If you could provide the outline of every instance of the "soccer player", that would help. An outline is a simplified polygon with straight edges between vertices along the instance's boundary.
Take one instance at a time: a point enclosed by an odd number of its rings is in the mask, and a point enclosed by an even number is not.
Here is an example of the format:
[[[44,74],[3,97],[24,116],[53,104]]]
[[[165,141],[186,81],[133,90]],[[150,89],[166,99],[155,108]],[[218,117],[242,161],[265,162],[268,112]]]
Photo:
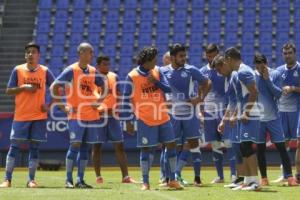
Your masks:
[[[196,106],[200,104],[210,88],[211,83],[196,67],[186,64],[186,47],[180,44],[175,44],[170,47],[171,64],[163,68],[162,71],[166,77],[171,87],[171,98],[172,106],[171,111],[172,117],[172,121],[178,145],[182,146],[178,159],[178,163],[176,169],[177,180],[184,184],[185,182],[181,176],[181,172],[184,166],[186,165],[190,150],[198,147],[200,136],[200,123],[196,113],[198,113]],[[201,183],[199,171],[195,171],[195,179],[194,181],[196,185],[200,185]],[[198,94],[195,94],[195,88],[194,84],[195,80],[199,86],[197,89]],[[192,159],[200,161],[200,158],[196,158]],[[198,156],[200,156],[200,152],[196,152]]]
[[[171,62],[170,52],[168,50],[163,56],[163,66],[166,66],[170,64]]]
[[[100,118],[98,110],[93,107],[94,105],[98,103],[99,99],[96,93],[97,87],[101,87],[104,92],[104,80],[96,69],[90,65],[93,57],[93,47],[88,43],[81,43],[77,49],[79,60],[66,68],[57,78],[51,87],[52,94],[60,108],[68,114],[68,126],[70,137],[70,145],[66,157],[66,173],[67,177],[65,187],[68,188],[74,188],[72,172],[77,156],[77,166],[78,168],[76,188],[91,188],[93,187],[85,183],[84,176],[85,168],[88,162],[88,158],[89,144],[95,143],[99,143],[99,133],[104,135],[103,130],[99,125],[100,123]],[[66,95],[59,94],[59,89],[65,87]],[[66,104],[60,100],[63,95],[67,100]]]
[[[34,42],[30,42],[25,47],[25,55],[26,63],[16,66],[13,70],[8,83],[6,91],[7,95],[15,95],[15,111],[10,138],[11,142],[6,160],[5,179],[0,188],[6,188],[11,187],[12,176],[16,158],[20,148],[20,144],[25,143],[29,143],[29,154],[28,163],[29,175],[27,185],[27,187],[32,188],[38,187],[35,177],[36,170],[38,165],[39,151],[40,144],[47,141],[46,134],[46,126],[48,106],[45,101],[46,92],[46,88],[50,86],[54,80],[54,78],[50,70],[46,67],[39,64],[40,52],[40,46]]]
[[[258,119],[259,115],[259,111],[257,107],[257,100],[258,92],[256,88],[255,77],[254,71],[248,66],[243,63],[242,61],[240,52],[236,48],[232,47],[225,51],[225,64],[218,72],[225,76],[229,76],[233,71],[237,71],[236,75],[239,81],[234,85],[237,102],[237,112],[235,112],[238,117],[240,121],[239,127],[239,131],[241,143],[240,146],[241,152],[243,159],[245,177],[244,180],[244,184],[232,189],[237,190],[241,189],[244,190],[256,190],[260,189],[259,182],[257,178],[258,173],[257,170],[257,160],[252,146],[255,141],[256,143],[257,135],[259,128],[260,122]]]
[[[212,65],[213,59],[217,56],[219,52],[219,47],[215,44],[209,44],[205,50],[205,54],[208,61],[208,64],[204,66],[199,70],[212,81],[212,87],[210,91],[207,95],[204,100],[204,126],[205,142],[211,143],[212,147],[213,158],[215,165],[217,171],[218,177],[214,179],[211,183],[224,183],[223,162],[223,157],[222,142],[227,150],[230,163],[231,178],[233,182],[236,179],[235,156],[230,139],[231,129],[227,126],[223,133],[221,135],[218,131],[218,126],[223,116],[226,104],[225,91],[224,84],[225,86],[225,77],[220,74],[214,69]]]
[[[176,148],[175,137],[165,100],[164,93],[171,91],[168,83],[158,67],[156,66],[157,58],[157,49],[153,47],[146,47],[139,52],[137,60],[139,65],[129,73],[126,79],[127,83],[124,87],[122,107],[122,119],[126,121],[126,128],[128,133],[133,133],[133,124],[129,121],[132,119],[131,110],[133,110],[137,121],[137,146],[141,149],[140,162],[143,178],[142,190],[150,190],[149,176],[150,164],[150,155],[151,149],[161,143],[166,146],[166,155],[168,159],[170,167],[170,181],[168,184],[169,187],[175,189],[184,189],[175,179],[176,155]]]
[[[297,147],[296,152],[296,177],[298,182],[300,182],[300,134],[296,132],[298,131],[299,108],[299,104],[300,82],[300,63],[296,59],[296,49],[295,44],[291,43],[286,43],[282,49],[283,56],[286,64],[283,65],[277,68],[282,77],[283,81],[282,87],[283,93],[279,100],[279,108],[283,129],[285,136],[286,144],[287,148],[289,141],[298,139]],[[287,179],[287,171],[283,170],[284,174],[283,179]]]
[[[97,58],[97,63],[96,67],[101,74],[106,77],[107,84],[108,88],[108,94],[98,108],[101,118],[107,118],[107,122],[105,123],[104,132],[100,132],[99,139],[100,137],[99,143],[93,145],[92,154],[95,172],[97,177],[96,182],[99,184],[103,183],[103,178],[100,171],[101,167],[101,151],[102,143],[109,141],[113,143],[116,155],[122,174],[122,183],[136,183],[128,174],[127,157],[124,150],[122,130],[121,131],[120,121],[117,119],[119,114],[115,111],[120,93],[117,82],[118,82],[118,76],[114,73],[110,71],[110,59],[107,55],[102,55]],[[104,119],[100,120],[104,123]]]
[[[273,70],[268,67],[268,63],[266,58],[264,55],[257,53],[254,58],[254,62],[256,69],[256,73],[255,73],[257,88],[259,93],[258,98],[258,102],[262,109],[260,120],[261,122],[260,127],[260,131],[257,140],[257,154],[258,164],[261,176],[261,185],[265,186],[269,185],[267,174],[267,167],[265,155],[266,147],[266,132],[269,131],[272,143],[274,143],[280,154],[282,164],[285,171],[287,175],[288,181],[288,186],[293,186],[298,185],[293,177],[291,165],[289,157],[287,151],[285,147],[285,142],[283,130],[278,110],[278,100],[282,94],[281,79],[281,74],[277,70]]]

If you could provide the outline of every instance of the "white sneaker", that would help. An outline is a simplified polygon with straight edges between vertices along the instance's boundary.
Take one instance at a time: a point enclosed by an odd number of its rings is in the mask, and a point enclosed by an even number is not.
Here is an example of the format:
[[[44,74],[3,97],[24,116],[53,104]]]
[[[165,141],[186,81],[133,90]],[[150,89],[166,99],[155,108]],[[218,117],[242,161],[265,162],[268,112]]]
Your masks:
[[[223,188],[234,188],[239,186],[241,186],[235,183],[231,183],[223,186],[225,187]]]
[[[231,178],[231,182],[233,183],[237,180],[237,176],[236,175],[232,175]]]
[[[247,186],[242,188],[241,190],[246,191],[259,191],[261,189],[259,185],[259,184],[253,182],[251,183]]]
[[[288,180],[283,178],[285,177],[281,176],[277,179],[270,182],[273,183],[281,183],[288,182],[286,181]]]
[[[243,189],[241,188],[248,187],[246,185],[242,184],[240,185],[239,185],[236,187],[232,188],[233,191],[238,191]]]

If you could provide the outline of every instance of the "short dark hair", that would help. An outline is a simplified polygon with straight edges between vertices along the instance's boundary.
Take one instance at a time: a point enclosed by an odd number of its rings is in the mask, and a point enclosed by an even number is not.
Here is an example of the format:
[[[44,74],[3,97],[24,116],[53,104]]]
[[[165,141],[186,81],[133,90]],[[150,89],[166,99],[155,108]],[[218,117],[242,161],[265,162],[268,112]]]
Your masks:
[[[100,65],[102,61],[110,61],[110,57],[106,55],[99,55],[96,60],[97,65]]]
[[[25,51],[27,51],[27,49],[33,47],[37,49],[40,54],[40,46],[36,43],[33,41],[29,42],[29,43],[25,45]]]
[[[156,56],[157,56],[158,52],[157,48],[153,47],[145,47],[138,53],[137,58],[137,64],[139,65],[143,65],[145,62],[153,60]]]
[[[176,56],[178,52],[184,51],[184,52],[186,51],[186,47],[184,45],[177,43],[173,44],[169,49],[171,57],[172,56]]]
[[[212,62],[212,67],[216,67],[216,66],[224,63],[225,61],[225,57],[224,56],[219,54],[220,55],[215,56]]]
[[[288,42],[284,44],[282,48],[282,50],[285,49],[286,50],[292,48],[295,54],[296,50],[296,47],[294,43],[292,42]]]
[[[217,45],[213,43],[210,44],[205,47],[205,51],[206,53],[210,53],[217,52],[218,53],[219,52],[219,48],[218,45]]]
[[[260,53],[256,53],[254,57],[253,62],[255,64],[267,64],[268,62],[266,56]]]
[[[228,57],[232,58],[236,60],[241,60],[241,55],[240,51],[236,48],[235,47],[231,47],[227,49],[226,50],[224,56],[225,54],[225,58],[229,58]]]

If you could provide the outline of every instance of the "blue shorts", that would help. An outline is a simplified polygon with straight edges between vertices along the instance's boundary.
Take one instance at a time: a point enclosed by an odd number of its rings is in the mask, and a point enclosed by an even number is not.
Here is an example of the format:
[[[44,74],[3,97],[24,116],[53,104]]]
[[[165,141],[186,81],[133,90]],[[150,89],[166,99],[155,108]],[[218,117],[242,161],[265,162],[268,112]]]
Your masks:
[[[298,125],[299,113],[297,112],[280,112],[280,116],[282,125],[285,138],[285,140],[295,140],[297,139],[298,131],[297,132]]]
[[[233,143],[240,143],[240,136],[239,129],[240,131],[239,126],[240,122],[238,121],[237,121],[235,126],[234,127],[230,127],[230,141]],[[227,124],[226,122],[227,126],[230,126]]]
[[[103,135],[103,127],[99,127],[100,121],[101,120],[85,121],[74,120],[70,120],[69,119],[68,124],[70,139],[70,143],[76,143],[74,142],[85,143],[91,143],[89,144],[99,143],[100,139],[98,135],[102,133]]]
[[[230,128],[226,122],[225,126],[225,129],[223,133],[222,134],[217,131],[218,126],[222,119],[222,118],[223,117],[218,114],[216,117],[215,114],[211,114],[206,112],[204,114],[204,129],[205,141],[207,142],[218,141],[222,141],[230,139],[231,132]],[[209,118],[211,119],[206,119]],[[217,119],[212,119],[215,118]]]
[[[272,144],[273,143],[285,142],[285,138],[283,132],[282,124],[281,123],[281,119],[278,117],[277,119],[265,122],[262,122],[261,121],[259,134],[257,139],[257,143],[266,143],[266,133],[269,132]]]
[[[256,143],[260,128],[260,120],[252,119],[250,120],[249,120],[245,123],[240,122],[239,124],[240,136],[240,141],[242,142],[251,141],[255,143]]]
[[[12,128],[10,138],[12,140],[34,141],[41,142],[46,142],[47,140],[47,136],[46,134],[47,128],[46,126],[47,120],[35,120],[33,121],[13,121],[12,126]]]
[[[174,115],[173,117],[172,115],[171,120],[175,134],[175,137],[178,143],[178,144],[182,144],[186,142],[186,140],[193,139],[199,139],[201,138],[200,121],[195,115],[190,119],[175,119]],[[176,116],[178,118],[183,116]]]
[[[112,117],[108,117],[110,118],[102,119],[100,121],[101,123],[107,120],[107,122],[105,126],[103,127],[103,131],[100,131],[99,134],[99,143],[104,143],[109,141],[114,143],[115,142],[123,142],[123,135],[122,133],[120,121]]]
[[[165,144],[166,143],[170,143],[175,141],[175,137],[172,125],[170,121],[164,122],[166,123],[156,126],[152,126],[146,125],[143,121],[139,120],[137,120],[137,147],[151,147],[156,146],[161,143]]]

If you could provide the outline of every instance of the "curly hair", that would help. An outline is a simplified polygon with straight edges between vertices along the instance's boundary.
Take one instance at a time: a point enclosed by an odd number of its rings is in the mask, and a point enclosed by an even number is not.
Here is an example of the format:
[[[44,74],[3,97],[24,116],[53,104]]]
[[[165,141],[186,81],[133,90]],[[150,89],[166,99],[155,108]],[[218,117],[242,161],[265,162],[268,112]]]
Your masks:
[[[158,50],[154,47],[144,47],[138,54],[137,59],[137,63],[138,65],[142,65],[148,61],[150,61],[154,59],[157,55],[158,54]]]

